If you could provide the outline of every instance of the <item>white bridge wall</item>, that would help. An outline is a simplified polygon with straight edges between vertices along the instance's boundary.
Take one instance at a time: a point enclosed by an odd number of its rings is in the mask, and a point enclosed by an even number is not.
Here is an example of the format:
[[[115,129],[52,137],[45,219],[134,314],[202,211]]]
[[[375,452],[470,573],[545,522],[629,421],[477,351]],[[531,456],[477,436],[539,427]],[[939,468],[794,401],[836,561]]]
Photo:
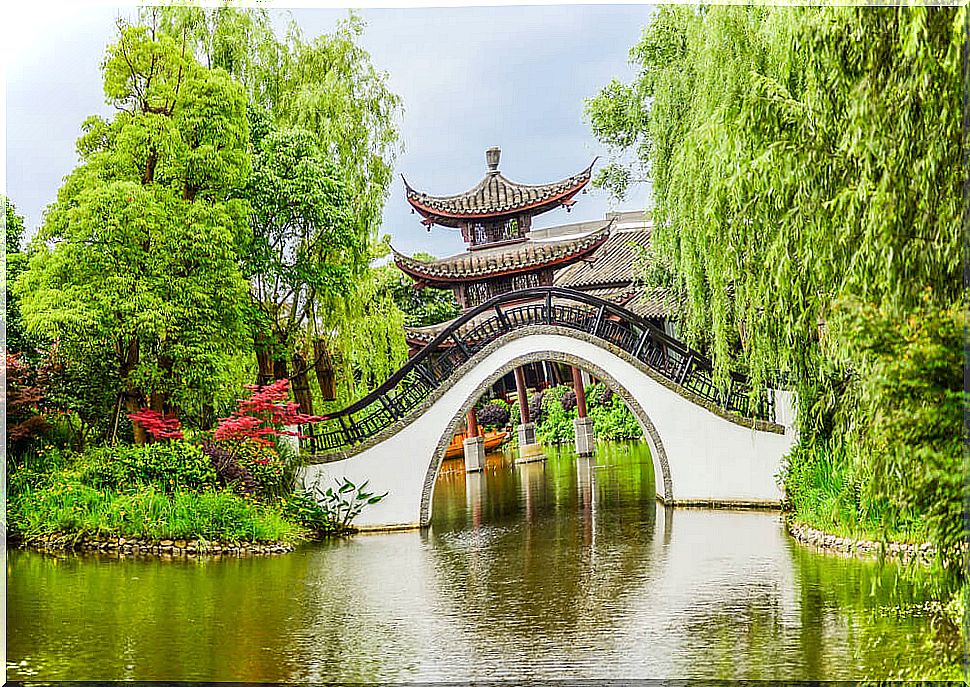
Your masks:
[[[356,485],[368,480],[370,491],[389,494],[379,503],[365,507],[353,524],[361,529],[419,527],[424,483],[443,433],[480,387],[501,367],[519,358],[541,352],[560,352],[588,361],[618,381],[651,419],[666,454],[674,504],[696,502],[777,504],[783,496],[775,478],[781,468],[781,460],[794,443],[790,395],[776,391],[777,419],[785,424],[785,434],[754,430],[730,421],[676,394],[616,355],[589,342],[557,334],[535,334],[512,340],[490,353],[480,363],[456,376],[452,384],[425,413],[384,441],[350,458],[308,466],[301,475],[305,486],[317,482],[325,488],[344,476]],[[653,456],[659,498],[663,498],[663,467],[658,461],[658,447],[646,432]]]

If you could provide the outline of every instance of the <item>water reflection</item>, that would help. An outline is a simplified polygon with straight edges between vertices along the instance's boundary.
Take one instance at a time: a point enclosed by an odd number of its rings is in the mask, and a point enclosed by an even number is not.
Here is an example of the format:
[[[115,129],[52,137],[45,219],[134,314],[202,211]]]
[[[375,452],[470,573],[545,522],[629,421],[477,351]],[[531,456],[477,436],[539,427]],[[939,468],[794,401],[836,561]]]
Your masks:
[[[784,533],[777,514],[663,509],[654,499],[652,463],[644,447],[601,445],[594,459],[579,458],[567,450],[549,450],[547,462],[515,465],[510,456],[489,456],[484,473],[464,475],[460,460],[445,465],[434,493],[433,526],[427,531],[364,536],[307,547],[282,558],[165,561],[74,556],[53,557],[11,550],[8,560],[8,676],[32,678],[360,682],[487,680],[501,678],[653,678],[673,677],[834,679],[890,676],[906,666],[919,672],[940,662],[924,648],[929,621],[920,609],[921,591],[902,579],[896,566],[821,556],[794,544]]]

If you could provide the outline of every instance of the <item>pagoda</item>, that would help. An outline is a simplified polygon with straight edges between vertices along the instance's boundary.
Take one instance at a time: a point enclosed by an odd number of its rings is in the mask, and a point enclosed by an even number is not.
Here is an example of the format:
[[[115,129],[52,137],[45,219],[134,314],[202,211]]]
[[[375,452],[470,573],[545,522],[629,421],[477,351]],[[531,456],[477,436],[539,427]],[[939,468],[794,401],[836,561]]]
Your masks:
[[[568,211],[589,182],[595,160],[577,174],[552,183],[528,185],[511,181],[499,171],[501,150],[494,146],[486,151],[487,170],[483,179],[468,191],[456,195],[434,196],[416,190],[404,179],[407,200],[427,228],[436,225],[460,231],[468,249],[459,254],[427,262],[418,260],[394,251],[394,260],[399,268],[414,279],[417,286],[452,290],[465,313],[495,296],[529,288],[554,285],[554,271],[590,258],[610,237],[610,222],[580,236],[538,240],[529,237],[534,217],[561,207]],[[536,444],[534,424],[530,420],[524,371],[520,366],[514,373],[522,423],[518,427],[520,455],[523,460],[543,457]],[[474,412],[470,411],[467,421],[468,431],[465,447],[466,470],[480,469],[481,456],[474,456],[481,441]],[[408,329],[407,336],[412,349],[422,346],[447,326],[447,322],[432,326]],[[591,448],[591,424],[585,416],[585,400],[579,371],[573,369],[573,379],[584,427],[586,442]],[[580,429],[577,425],[577,447]]]

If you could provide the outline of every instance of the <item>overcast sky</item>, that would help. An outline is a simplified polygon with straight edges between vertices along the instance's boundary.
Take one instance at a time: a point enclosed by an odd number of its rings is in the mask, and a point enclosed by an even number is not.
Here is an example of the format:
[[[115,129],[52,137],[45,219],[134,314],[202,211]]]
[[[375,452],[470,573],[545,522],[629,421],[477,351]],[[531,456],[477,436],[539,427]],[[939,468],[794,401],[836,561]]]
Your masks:
[[[593,95],[612,78],[630,79],[628,53],[649,17],[650,8],[640,5],[542,5],[452,8],[366,9],[359,11],[368,25],[362,40],[378,68],[389,73],[391,88],[403,97],[405,111],[400,125],[405,150],[399,157],[384,215],[383,233],[390,233],[394,247],[404,252],[426,251],[441,256],[461,251],[464,247],[456,231],[438,227],[427,232],[404,200],[401,172],[416,188],[438,196],[459,192],[476,184],[485,173],[484,149],[496,144],[503,149],[501,171],[511,179],[529,184],[556,180],[579,171],[604,150],[595,142],[583,117],[583,100]],[[23,4],[12,18],[5,16],[6,40],[6,191],[26,220],[30,233],[40,224],[44,208],[53,201],[62,179],[76,164],[74,146],[82,121],[92,113],[112,114],[104,102],[99,67],[106,44],[112,40],[116,15],[131,16],[133,8],[76,4],[50,9],[43,3]],[[598,218],[611,209],[643,209],[648,191],[642,187],[621,206],[612,207],[604,192],[596,190],[578,197],[571,214],[560,208],[536,220],[537,227]],[[307,37],[330,32],[346,10],[300,9],[293,12]]]

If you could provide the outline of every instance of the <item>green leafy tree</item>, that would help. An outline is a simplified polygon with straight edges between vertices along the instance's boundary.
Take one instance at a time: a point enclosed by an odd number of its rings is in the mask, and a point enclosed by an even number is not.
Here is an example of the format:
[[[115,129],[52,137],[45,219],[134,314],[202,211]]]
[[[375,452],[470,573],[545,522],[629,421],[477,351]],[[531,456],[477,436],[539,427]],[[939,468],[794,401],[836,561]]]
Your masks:
[[[404,314],[395,301],[393,295],[399,271],[393,265],[369,267],[356,282],[355,297],[343,303],[340,310],[334,312],[334,319],[342,325],[334,327],[329,346],[334,352],[336,370],[340,372],[336,385],[336,408],[363,397],[393,374],[407,359],[408,350],[404,334]],[[386,256],[389,252],[387,237],[382,241],[371,244],[370,254],[375,261]]]
[[[32,357],[35,342],[31,341],[26,332],[21,317],[18,296],[9,289],[26,267],[26,256],[22,251],[24,228],[23,217],[18,214],[14,205],[6,196],[0,194],[0,201],[3,205],[6,248],[4,280],[6,287],[6,299],[4,315],[4,323],[6,330],[6,352],[20,352],[26,354],[28,358]]]
[[[313,413],[309,373],[315,371],[323,400],[335,399],[335,365],[337,340],[347,345],[367,323],[348,318],[365,315],[360,303],[370,289],[364,276],[371,257],[369,246],[375,241],[398,147],[396,124],[401,100],[387,88],[387,76],[375,69],[367,52],[357,44],[364,25],[354,14],[331,34],[306,41],[294,22],[282,40],[276,36],[266,11],[217,8],[170,7],[161,11],[165,24],[192,37],[192,49],[203,64],[227,70],[247,89],[255,173],[240,195],[252,204],[251,235],[240,251],[243,268],[251,283],[252,324],[260,382],[292,376],[294,392],[304,413]],[[370,349],[356,352],[357,358],[369,358]]]
[[[969,319],[963,306],[942,310],[932,305],[932,296],[926,292],[926,305],[900,320],[893,308],[857,302],[845,305],[837,315],[836,324],[850,343],[847,353],[858,362],[861,414],[866,420],[858,437],[872,475],[870,489],[890,502],[897,513],[920,513],[943,553],[943,561],[954,564],[962,563],[959,549],[965,538],[964,520],[967,495],[965,445],[962,428],[968,400],[963,383],[964,343]]]
[[[245,91],[223,70],[202,68],[186,49],[187,36],[163,30],[154,11],[133,26],[119,20],[117,42],[108,47],[103,65],[105,96],[119,111],[111,120],[91,116],[77,145],[82,163],[67,177],[32,247],[29,267],[16,284],[28,332],[62,340],[67,346],[95,348],[109,361],[118,385],[111,426],[116,427],[122,409],[132,412],[143,406],[202,417],[221,394],[232,393],[225,373],[240,326],[245,287],[238,270],[234,246],[246,227],[246,204],[230,199],[230,191],[249,175],[248,134]],[[136,425],[133,433],[139,444],[145,440],[144,431]]]
[[[392,282],[392,294],[395,302],[404,314],[406,326],[415,327],[428,326],[448,321],[460,315],[461,309],[452,291],[446,289],[416,288],[413,279],[395,267],[389,266],[397,274],[397,279]],[[423,253],[416,253],[411,257],[427,262],[434,261],[434,256]]]
[[[882,328],[885,336],[900,335],[897,324],[918,317],[935,323],[961,299],[961,188],[967,173],[961,155],[961,49],[965,36],[966,7],[871,8],[663,7],[630,53],[640,72],[630,84],[614,82],[586,104],[595,135],[615,152],[613,163],[597,182],[622,195],[629,182],[647,178],[653,183],[655,219],[650,280],[666,286],[680,303],[680,328],[691,343],[712,352],[721,380],[732,366],[748,371],[761,387],[778,371],[784,372],[797,391],[801,439],[855,465],[857,475],[889,474],[865,447],[877,436],[888,442],[879,456],[898,456],[912,450],[911,437],[926,437],[925,450],[938,454],[931,438],[941,418],[920,412],[910,419],[924,427],[893,437],[880,428],[890,426],[878,409],[897,403],[901,374],[923,376],[915,366],[896,370],[870,362],[872,353],[859,339],[874,340],[870,327]],[[940,463],[927,460],[919,478],[877,481],[879,494],[895,503],[925,505],[915,493]],[[875,319],[865,327],[833,327],[833,321],[848,302]],[[945,480],[936,495],[951,505],[962,502],[962,494]],[[951,388],[938,377],[922,380],[939,393]],[[947,538],[945,527],[935,530],[939,542]],[[792,460],[815,453],[802,449]]]
[[[367,243],[357,230],[346,189],[337,167],[324,155],[310,132],[297,128],[270,131],[258,141],[252,173],[244,194],[252,206],[251,231],[240,252],[245,277],[249,278],[257,359],[261,383],[293,376],[295,392],[305,414],[313,411],[307,375],[313,355],[312,342],[324,336],[316,330],[325,323],[334,301],[348,301],[368,261]]]

